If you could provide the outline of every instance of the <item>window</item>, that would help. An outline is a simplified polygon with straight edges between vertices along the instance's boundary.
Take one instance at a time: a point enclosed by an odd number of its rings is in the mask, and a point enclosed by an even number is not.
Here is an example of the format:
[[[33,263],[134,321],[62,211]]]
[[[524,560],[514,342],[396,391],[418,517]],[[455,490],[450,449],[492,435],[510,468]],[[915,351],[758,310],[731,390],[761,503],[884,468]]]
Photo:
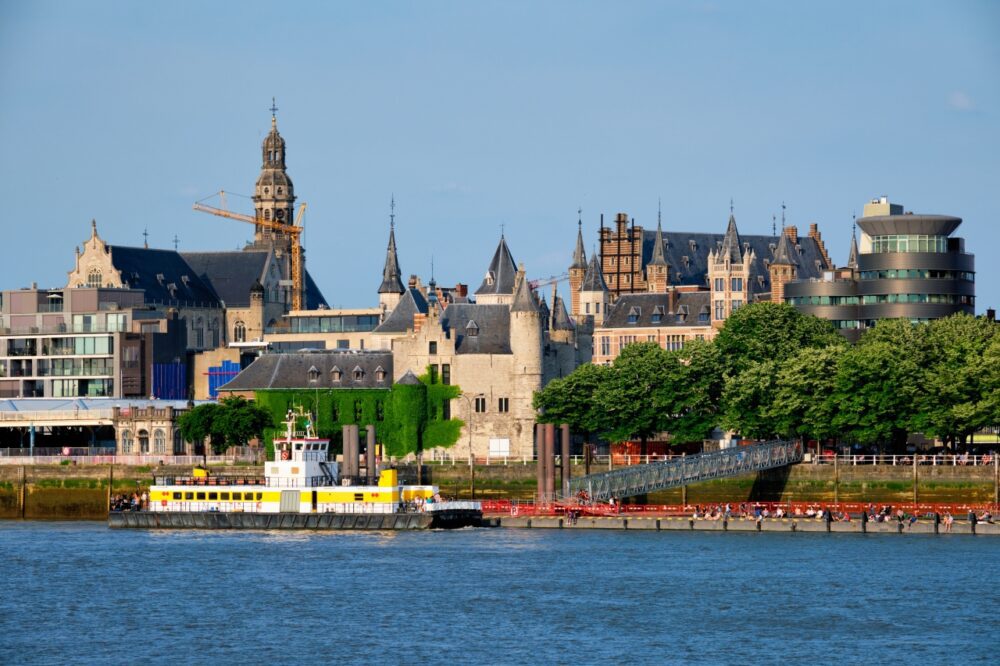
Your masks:
[[[234,325],[234,329],[233,338],[235,342],[246,342],[246,324],[242,321],[237,321]]]
[[[670,351],[678,351],[682,349],[684,344],[684,335],[667,335],[664,348]]]
[[[588,302],[589,303],[585,303],[585,314],[590,314],[590,303]]]
[[[337,383],[341,382],[342,375],[342,371],[335,365],[331,370],[331,378],[332,382]]]
[[[375,371],[375,377],[376,381],[380,383],[384,382],[386,373],[382,367],[378,366]]]
[[[636,307],[632,307],[628,314],[628,320],[627,320],[629,324],[636,324],[638,321],[641,313],[641,309]]]
[[[476,337],[479,333],[479,329],[478,325],[474,320],[470,320],[466,327],[466,335],[469,337]]]
[[[437,384],[438,376],[438,365],[429,365],[429,377],[431,385]]]
[[[194,498],[194,493],[193,491],[189,491],[184,493],[184,499],[187,500],[193,500]]]
[[[223,501],[229,501],[230,499],[230,493],[228,492],[221,492],[220,495],[220,499]]]
[[[173,453],[176,455],[180,455],[184,454],[184,444],[182,436],[179,430],[175,430],[173,438]]]
[[[743,302],[741,299],[733,299],[731,303],[731,312],[734,312],[742,306]]]
[[[720,292],[725,290],[725,278],[715,278],[714,283],[714,290]]]
[[[476,397],[474,400],[474,408],[476,413],[486,413],[486,397]]]
[[[123,454],[131,454],[133,451],[133,443],[132,434],[130,430],[124,430],[121,436],[121,449]]]
[[[218,500],[218,492],[209,492],[208,495],[208,499],[214,501]]]
[[[505,413],[509,412],[509,398],[498,398],[498,411],[501,413]]]
[[[450,385],[451,381],[451,377],[450,364],[443,364],[441,367],[441,383],[444,385]]]
[[[428,351],[429,355],[436,355],[437,353],[437,348],[438,346],[436,341],[430,341]]]
[[[177,500],[183,499],[182,498],[182,493],[180,492],[173,492],[172,495],[172,499]]]
[[[142,454],[149,454],[149,435],[148,431],[143,429],[138,431],[138,435],[139,451]]]
[[[310,366],[307,372],[308,376],[308,381],[311,383],[315,383],[319,381],[320,371],[314,366]]]
[[[356,366],[353,371],[353,376],[355,381],[361,381],[365,375],[364,370],[359,367],[361,366]]]
[[[606,356],[610,355],[610,336],[602,336],[600,340],[600,347],[602,356]]]
[[[724,300],[715,300],[715,320],[720,321],[725,319]]]
[[[166,437],[165,432],[161,429],[154,430],[154,445],[153,454],[166,454]]]
[[[100,270],[96,268],[92,268],[88,273],[87,280],[87,287],[94,288],[100,288],[102,285],[102,274]]]
[[[202,501],[206,499],[206,493],[204,492],[197,492],[196,495],[196,499],[198,500],[202,500]]]
[[[126,331],[127,315],[123,313],[109,313],[107,316],[107,330],[110,332],[122,332]]]
[[[731,280],[731,290],[734,291],[739,292],[743,291],[743,277],[732,277]]]

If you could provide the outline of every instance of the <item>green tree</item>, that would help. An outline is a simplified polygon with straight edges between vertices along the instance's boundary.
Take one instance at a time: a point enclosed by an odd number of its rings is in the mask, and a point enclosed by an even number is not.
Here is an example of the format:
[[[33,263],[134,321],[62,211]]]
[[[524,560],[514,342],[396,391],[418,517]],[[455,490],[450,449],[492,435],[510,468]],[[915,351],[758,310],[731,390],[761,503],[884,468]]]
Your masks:
[[[251,439],[261,438],[266,428],[274,427],[274,422],[270,412],[262,407],[238,395],[223,399],[219,404],[220,410],[214,420],[214,424],[223,437],[223,446],[246,446]],[[217,453],[221,453],[222,446],[218,445],[213,436],[213,448]]]
[[[670,416],[653,399],[678,361],[654,342],[640,342],[626,346],[612,364],[605,380],[600,385],[594,396],[595,406],[603,413],[608,436],[616,442],[637,437],[641,443],[641,455],[648,455],[648,439],[653,435],[664,430]]]
[[[774,421],[776,431],[780,436],[822,440],[838,435],[833,424],[837,408],[834,396],[838,363],[848,346],[841,344],[820,349],[814,348],[804,348],[781,363],[777,370],[777,380],[772,403],[769,409],[769,415]]]
[[[225,434],[221,428],[221,420],[222,406],[218,403],[206,403],[197,406],[179,416],[177,420],[179,429],[184,440],[191,443],[203,445],[206,439],[211,437],[211,446],[213,450],[220,447],[224,447],[225,441]]]
[[[921,326],[922,340],[920,360],[921,376],[915,402],[915,414],[912,425],[914,430],[936,436],[948,443],[963,443],[976,429],[997,423],[989,421],[978,407],[984,390],[983,380],[986,376],[981,361],[996,336],[997,327],[994,323],[965,314],[959,313]]]
[[[772,411],[777,389],[776,375],[778,364],[775,360],[768,359],[758,362],[752,362],[736,375],[731,375],[726,378],[722,396],[721,423],[725,428],[739,432],[742,436],[755,439],[770,439],[777,435],[780,426]]]
[[[601,385],[608,377],[610,370],[607,366],[588,364],[577,367],[569,376],[551,381],[541,390],[534,393],[532,405],[538,414],[537,420],[542,423],[569,424],[572,431],[583,434],[586,440],[605,429],[604,413],[596,406],[595,396]]]
[[[842,343],[843,339],[828,321],[800,313],[793,306],[782,303],[761,302],[747,305],[739,309],[727,318],[725,325],[713,341],[724,363],[727,375],[734,376],[755,362],[780,361],[791,356],[801,348],[812,347],[820,348]]]
[[[994,335],[993,339],[984,352],[978,363],[978,368],[980,379],[980,393],[975,404],[975,408],[978,422],[985,426],[990,427],[1000,425],[1000,335]]]
[[[708,437],[712,429],[717,426],[724,383],[722,359],[718,349],[714,344],[701,340],[694,340],[685,344],[682,350],[673,353],[679,365],[679,373],[671,373],[669,385],[661,388],[659,396],[661,406],[671,417],[668,427],[672,443],[698,442]]]

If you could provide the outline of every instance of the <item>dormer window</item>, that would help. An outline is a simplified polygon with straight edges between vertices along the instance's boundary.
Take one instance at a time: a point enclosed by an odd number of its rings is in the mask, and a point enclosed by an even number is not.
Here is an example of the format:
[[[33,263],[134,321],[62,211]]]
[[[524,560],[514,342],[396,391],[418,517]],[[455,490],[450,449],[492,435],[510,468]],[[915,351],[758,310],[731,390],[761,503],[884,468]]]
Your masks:
[[[337,383],[341,382],[342,376],[342,372],[339,367],[335,366],[331,369],[331,378],[332,382]]]
[[[698,316],[699,323],[704,324],[709,323],[710,319],[710,311],[706,305],[699,313],[699,318]]]
[[[491,286],[494,284],[495,276],[493,271],[487,271],[485,278],[485,283]]]
[[[377,382],[382,383],[384,382],[386,373],[382,367],[378,366],[375,371],[375,378]]]
[[[651,317],[651,321],[653,324],[657,324],[661,323],[664,314],[664,310],[663,306],[656,306],[653,311]]]
[[[628,314],[628,324],[636,324],[641,314],[641,309],[637,307],[632,307]]]
[[[156,276],[157,282],[162,285],[164,281],[165,277],[163,273],[158,273]]]
[[[356,366],[353,371],[354,382],[361,381],[365,375],[364,370],[360,366]]]
[[[688,307],[683,305],[678,308],[676,315],[677,323],[682,323],[686,322],[687,317],[689,313]]]
[[[308,378],[310,383],[314,383],[318,381],[320,375],[320,371],[314,366],[311,366],[307,372],[308,374]]]
[[[479,332],[479,328],[474,320],[470,320],[466,327],[466,335],[469,337],[474,337],[478,336]]]

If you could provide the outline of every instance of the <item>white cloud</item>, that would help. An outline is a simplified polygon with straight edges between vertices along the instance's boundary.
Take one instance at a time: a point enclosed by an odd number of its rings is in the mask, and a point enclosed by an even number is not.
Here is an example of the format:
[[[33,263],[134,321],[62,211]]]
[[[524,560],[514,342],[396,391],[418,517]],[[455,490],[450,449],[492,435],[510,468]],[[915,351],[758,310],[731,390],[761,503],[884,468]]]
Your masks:
[[[974,102],[965,92],[959,91],[954,91],[949,94],[948,100],[948,104],[951,108],[962,111],[971,111],[974,107]]]

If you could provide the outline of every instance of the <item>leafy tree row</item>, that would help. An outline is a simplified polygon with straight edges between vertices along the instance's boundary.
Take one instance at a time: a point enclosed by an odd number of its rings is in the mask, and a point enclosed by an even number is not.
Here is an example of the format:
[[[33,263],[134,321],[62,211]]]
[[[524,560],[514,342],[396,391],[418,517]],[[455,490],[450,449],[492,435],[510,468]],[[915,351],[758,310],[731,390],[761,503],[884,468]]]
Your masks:
[[[1000,337],[997,324],[962,314],[916,326],[905,320],[884,321],[865,333],[857,345],[849,345],[826,321],[802,314],[787,304],[758,303],[737,310],[712,342],[694,341],[679,351],[665,351],[653,342],[628,345],[610,366],[583,366],[568,377],[554,381],[535,395],[534,405],[542,422],[568,423],[579,433],[604,436],[612,440],[637,439],[644,443],[656,433],[668,432],[674,442],[700,441],[717,425],[751,438],[794,437],[841,440],[879,446],[901,445],[909,432],[922,432],[950,443],[962,443],[978,428],[1000,424]]]

